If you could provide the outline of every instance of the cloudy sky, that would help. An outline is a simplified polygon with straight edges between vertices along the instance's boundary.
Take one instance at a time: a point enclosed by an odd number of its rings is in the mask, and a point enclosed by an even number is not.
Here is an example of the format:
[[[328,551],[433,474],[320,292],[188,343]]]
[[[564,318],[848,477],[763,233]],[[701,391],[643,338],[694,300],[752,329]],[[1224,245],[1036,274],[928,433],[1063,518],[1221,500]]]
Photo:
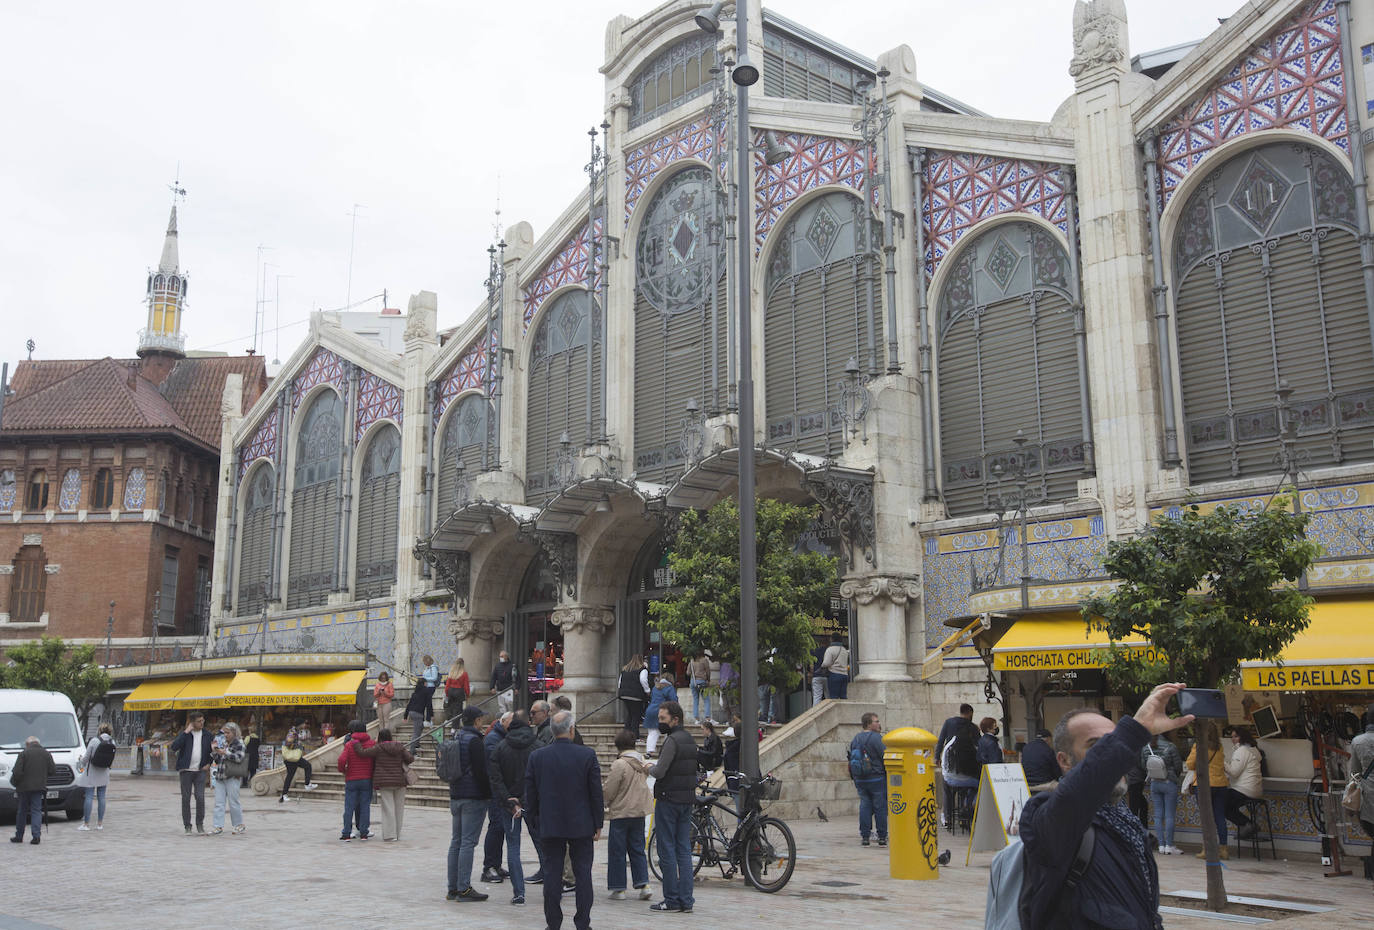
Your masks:
[[[177,168],[188,196],[180,209],[182,267],[190,273],[190,307],[183,324],[190,348],[241,352],[250,347],[259,292],[258,246],[268,247],[266,356],[287,356],[302,337],[311,309],[335,309],[386,292],[396,308],[420,288],[438,292],[441,327],[460,323],[480,300],[499,189],[502,222],[530,221],[538,237],[585,185],[586,129],[602,119],[604,26],[615,14],[644,15],[655,0],[568,0],[325,2],[242,0],[230,4],[74,2],[7,4],[0,41],[0,122],[8,141],[0,150],[0,304],[4,308],[0,360],[23,359],[25,339],[36,341],[35,358],[131,356],[144,318],[144,272],[157,261]],[[1047,120],[1070,92],[1071,0],[875,0],[849,5],[825,0],[770,0],[767,7],[871,58],[901,42],[914,48],[920,80],[995,116]],[[1128,0],[1132,52],[1146,51],[1202,37],[1241,0]],[[359,204],[350,288],[349,255],[353,204]]]

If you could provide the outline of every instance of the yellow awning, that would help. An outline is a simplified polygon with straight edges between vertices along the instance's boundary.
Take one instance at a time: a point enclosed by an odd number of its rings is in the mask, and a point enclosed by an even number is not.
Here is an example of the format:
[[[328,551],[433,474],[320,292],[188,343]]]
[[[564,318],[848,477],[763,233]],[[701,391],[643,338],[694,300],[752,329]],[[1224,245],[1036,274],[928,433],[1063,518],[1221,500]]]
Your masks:
[[[348,705],[356,702],[358,689],[366,673],[364,669],[324,672],[238,672],[225,694],[226,703],[237,706],[250,705]]]
[[[922,681],[933,677],[942,671],[944,657],[970,640],[978,633],[990,628],[991,624],[988,614],[984,613],[978,616],[971,622],[945,639],[942,643],[931,651],[923,662],[922,673]]]
[[[172,706],[178,709],[212,709],[226,706],[225,690],[236,677],[232,673],[223,675],[207,675],[190,680],[182,691],[177,694]]]
[[[1374,599],[1321,599],[1309,607],[1310,624],[1282,653],[1282,664],[1267,662],[1241,662],[1242,684],[1246,690],[1374,690]]]
[[[145,681],[140,684],[125,698],[123,708],[129,711],[151,711],[171,709],[176,696],[191,680],[183,677]]]
[[[998,671],[1027,671],[1101,668],[1097,653],[1111,644],[1105,632],[1098,630],[1089,631],[1080,613],[1072,611],[1020,617],[993,648],[993,668]],[[1132,648],[1147,649],[1149,642],[1142,637],[1120,642]]]

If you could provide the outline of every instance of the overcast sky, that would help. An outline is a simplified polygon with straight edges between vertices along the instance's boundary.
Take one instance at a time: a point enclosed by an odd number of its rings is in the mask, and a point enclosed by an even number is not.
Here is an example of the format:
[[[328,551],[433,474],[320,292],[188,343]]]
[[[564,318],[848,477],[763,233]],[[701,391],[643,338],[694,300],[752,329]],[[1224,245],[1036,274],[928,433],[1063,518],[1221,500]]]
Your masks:
[[[180,212],[182,267],[190,274],[190,302],[183,322],[188,348],[245,351],[252,343],[259,245],[267,246],[267,328],[275,327],[279,286],[281,337],[269,331],[263,345],[268,358],[288,356],[302,337],[310,310],[342,308],[349,297],[350,210],[359,206],[350,292],[354,303],[385,290],[395,308],[421,288],[439,293],[440,326],[458,325],[481,299],[499,186],[502,223],[529,220],[538,237],[585,185],[586,129],[602,119],[604,33],[612,15],[642,16],[656,0],[572,0],[316,2],[240,0],[230,3],[79,2],[6,4],[0,36],[0,216],[0,302],[4,321],[0,360],[23,359],[25,339],[36,341],[35,358],[131,356],[144,319],[145,272],[158,259],[176,171],[188,193]],[[1070,92],[1072,0],[871,0],[843,5],[828,0],[769,0],[768,8],[871,58],[901,42],[914,48],[920,81],[995,116],[1047,120]],[[1200,38],[1239,5],[1239,0],[1128,0],[1133,54]]]

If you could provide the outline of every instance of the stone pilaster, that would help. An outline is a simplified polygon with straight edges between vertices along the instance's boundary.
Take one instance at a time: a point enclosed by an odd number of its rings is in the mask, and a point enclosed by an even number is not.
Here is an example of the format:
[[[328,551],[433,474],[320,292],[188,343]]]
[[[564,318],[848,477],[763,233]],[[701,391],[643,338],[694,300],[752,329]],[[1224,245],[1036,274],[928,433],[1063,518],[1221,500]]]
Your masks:
[[[554,610],[551,621],[562,631],[564,638],[564,690],[575,692],[604,690],[605,686],[600,666],[605,644],[605,634],[614,626],[615,614],[611,608],[595,606],[566,606]]]
[[[490,618],[465,616],[452,619],[448,625],[458,647],[458,655],[463,658],[470,678],[473,692],[484,691],[489,683],[489,672],[493,665],[496,645],[504,633],[504,621],[500,618]]]
[[[856,668],[858,681],[911,681],[907,660],[908,629],[914,607],[920,596],[920,577],[911,573],[889,572],[850,575],[840,585],[841,597],[853,599],[857,606],[857,655],[851,652],[851,675]]]
[[[421,291],[409,299],[405,337],[403,400],[401,435],[400,510],[398,518],[396,599],[393,607],[394,635],[393,665],[407,669],[411,665],[409,632],[413,613],[413,599],[427,587],[421,576],[421,562],[411,555],[416,539],[429,535],[429,517],[425,506],[424,481],[430,426],[425,397],[428,371],[437,349],[437,297],[433,292]]]
[[[211,618],[223,618],[231,613],[232,590],[231,575],[236,541],[234,528],[237,521],[238,461],[234,446],[233,438],[240,425],[244,412],[242,408],[243,378],[242,374],[230,374],[226,378],[221,400],[220,472],[217,489],[216,510],[215,545],[212,566],[212,589],[210,603]]]

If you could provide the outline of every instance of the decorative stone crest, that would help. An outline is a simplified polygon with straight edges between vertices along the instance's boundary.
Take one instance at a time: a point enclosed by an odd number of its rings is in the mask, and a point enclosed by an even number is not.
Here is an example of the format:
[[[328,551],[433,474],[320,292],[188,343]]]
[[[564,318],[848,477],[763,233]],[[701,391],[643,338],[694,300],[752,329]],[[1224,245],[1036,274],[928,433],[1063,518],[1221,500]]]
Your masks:
[[[885,599],[897,606],[903,606],[919,598],[921,591],[920,576],[912,574],[897,574],[893,575],[873,575],[848,578],[840,584],[840,597],[856,600],[861,606],[866,606],[879,599]]]
[[[551,620],[564,634],[585,632],[599,634],[612,627],[615,619],[614,613],[611,609],[598,607],[563,607],[555,609],[552,613]]]
[[[1069,66],[1069,74],[1076,78],[1089,71],[1121,62],[1125,59],[1124,35],[1126,22],[1126,13],[1122,0],[1077,0],[1073,16],[1074,34],[1074,53]]]
[[[453,596],[455,609],[468,609],[470,600],[471,568],[470,557],[467,552],[452,550],[435,550],[428,541],[417,538],[413,551],[416,558],[431,568],[433,575],[443,587],[447,588]]]
[[[450,620],[449,628],[456,642],[484,640],[495,640],[503,636],[505,628],[503,620],[497,619],[467,617]]]
[[[1136,493],[1134,488],[1126,485],[1116,487],[1113,501],[1117,525],[1116,529],[1118,534],[1134,532],[1138,526],[1136,507]]]

